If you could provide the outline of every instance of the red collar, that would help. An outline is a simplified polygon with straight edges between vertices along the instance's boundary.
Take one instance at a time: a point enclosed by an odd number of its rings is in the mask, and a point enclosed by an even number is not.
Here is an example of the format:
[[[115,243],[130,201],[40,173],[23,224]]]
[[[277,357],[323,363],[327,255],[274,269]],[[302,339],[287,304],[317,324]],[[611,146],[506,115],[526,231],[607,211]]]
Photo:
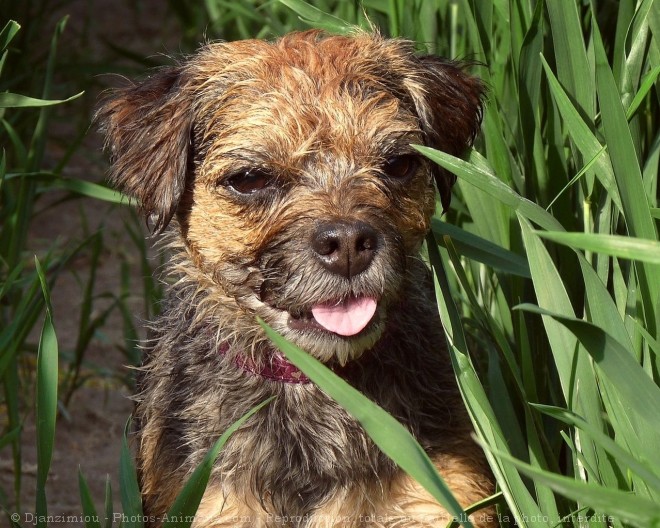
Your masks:
[[[260,368],[251,358],[241,355],[237,355],[234,359],[236,365],[244,371],[254,375],[260,376],[266,379],[283,383],[300,384],[305,384],[311,381],[306,375],[290,362],[286,358],[279,350],[273,350],[267,362]],[[229,344],[225,342],[220,347],[218,352],[222,355],[226,355],[229,350]]]

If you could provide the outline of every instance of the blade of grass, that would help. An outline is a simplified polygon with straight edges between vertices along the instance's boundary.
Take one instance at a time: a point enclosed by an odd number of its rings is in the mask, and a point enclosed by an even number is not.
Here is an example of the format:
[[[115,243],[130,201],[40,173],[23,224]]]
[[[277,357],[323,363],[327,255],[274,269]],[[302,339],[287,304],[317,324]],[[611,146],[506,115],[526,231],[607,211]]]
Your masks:
[[[135,465],[128,445],[127,436],[131,423],[130,418],[126,425],[122,441],[120,453],[119,482],[120,486],[121,502],[123,511],[122,524],[123,528],[144,528],[144,517],[142,507],[142,503]]]
[[[355,32],[356,26],[352,25],[341,19],[332,15],[326,13],[302,0],[278,0],[283,4],[300,15],[301,20],[310,25],[327,31],[331,33],[344,34],[350,34]]]
[[[551,215],[541,207],[519,195],[495,176],[478,167],[474,164],[440,151],[431,148],[418,145],[414,145],[415,149],[439,165],[484,191],[490,194],[494,198],[546,229],[563,231],[561,224]]]
[[[504,272],[527,278],[531,278],[529,267],[524,257],[496,245],[489,241],[460,228],[433,218],[432,223],[432,231],[439,237],[446,235],[450,236],[460,254]]]
[[[642,336],[650,350],[652,352],[657,356],[660,357],[660,342],[651,336],[646,329],[642,327],[639,321],[627,315],[627,320],[631,323]]]
[[[587,172],[591,170],[593,166],[596,162],[599,157],[607,150],[604,146],[585,166],[581,168],[578,172],[561,190],[550,203],[546,208],[547,211],[550,211],[557,200],[572,186],[584,176]]]
[[[58,354],[58,345],[52,318],[52,310],[48,285],[39,261],[35,256],[35,263],[45,301],[46,313],[39,344],[37,360],[36,412],[37,420],[37,489],[36,503],[37,527],[45,528],[47,516],[46,484],[52,457],[55,435],[55,426],[57,410]]]
[[[525,420],[527,436],[523,436],[517,418],[513,416],[512,409],[505,406],[512,407],[510,397],[506,391],[497,356],[491,353],[491,359],[488,367],[490,391],[495,395],[495,401],[492,405],[501,428],[507,432],[508,440],[508,452],[516,448],[516,444],[523,444],[518,451],[529,456],[532,463],[541,467],[548,468],[548,461],[537,433],[537,428],[529,409],[525,404]],[[445,246],[449,255],[453,268],[464,290],[476,319],[486,328],[493,338],[511,369],[511,375],[523,401],[527,401],[512,351],[494,321],[479,304],[473,292],[471,292],[467,277],[453,246],[450,241],[446,241]],[[537,486],[536,493],[538,506],[545,518],[556,519],[560,517],[554,496],[550,490],[541,486]],[[520,439],[527,439],[526,446]]]
[[[78,473],[79,488],[84,520],[85,528],[101,528],[96,509],[86,480],[79,466]]]
[[[635,348],[623,318],[606,286],[588,262],[578,254],[579,261],[585,286],[586,300],[586,315],[587,319],[607,331],[612,337],[632,353]],[[622,401],[611,384],[601,383],[599,386],[610,424],[617,440],[620,444],[625,445],[628,451],[640,457],[649,458],[653,453],[645,454],[658,438],[653,425],[636,419]],[[598,469],[602,483],[618,488],[618,479],[616,473],[621,471],[615,466],[617,462],[609,457],[601,460]],[[634,291],[634,285],[629,288]],[[643,488],[639,487],[638,492]]]
[[[642,0],[637,7],[633,17],[629,24],[626,34],[625,42],[624,55],[625,62],[621,73],[620,86],[623,97],[623,101],[627,104],[638,86],[643,72],[648,46],[649,35],[648,16],[654,0]]]
[[[119,204],[125,204],[129,203],[129,198],[121,193],[102,185],[92,182],[76,179],[68,178],[53,177],[45,179],[46,186],[42,189],[37,188],[37,192],[51,191],[56,190],[65,190],[102,201]]]
[[[626,112],[626,117],[629,122],[632,119],[652,88],[654,87],[660,75],[660,66],[656,66],[647,74],[645,76],[635,96],[631,102]]]
[[[573,2],[557,2],[549,1],[545,3],[549,17],[553,43],[559,79],[576,101],[579,109],[590,117],[595,114],[594,86],[593,72],[587,54],[577,4]]]
[[[569,233],[563,232],[535,231],[536,235],[561,244],[580,249],[626,259],[656,264],[660,264],[660,242],[625,236],[574,232]]]
[[[15,36],[21,28],[20,24],[13,20],[9,20],[0,32],[0,51],[4,51]]]
[[[642,175],[632,138],[627,123],[626,115],[609,65],[599,31],[595,28],[596,69],[598,94],[600,103],[603,132],[609,149],[615,176],[621,196],[628,222],[628,226],[632,235],[652,240],[657,240],[657,231],[650,215],[648,203],[642,185]],[[659,279],[657,283],[660,288],[660,277],[655,277]],[[657,300],[657,294],[652,300]]]
[[[602,407],[597,397],[599,393],[593,369],[586,354],[578,345],[576,337],[566,328],[550,317],[543,317],[543,322],[558,374],[563,395],[569,409],[584,416],[600,429],[604,427],[602,415]],[[562,314],[568,317],[576,317],[567,291],[560,275],[548,253],[538,237],[533,232],[529,223],[519,215],[519,220],[532,274],[534,289],[540,306],[554,313]],[[590,466],[597,467],[600,454],[589,438],[580,435],[581,450]]]
[[[43,107],[56,105],[66,103],[74,100],[82,96],[84,92],[81,92],[68,98],[60,100],[45,100],[8,92],[0,93],[0,108],[14,108],[37,107]]]
[[[490,506],[491,506],[503,503],[504,494],[500,491],[476,503],[465,509],[466,514],[470,515]],[[446,528],[457,528],[460,526],[460,522],[457,520],[453,520],[447,524]]]
[[[0,450],[4,449],[8,445],[10,444],[18,438],[20,439],[21,427],[17,427],[4,434],[0,439]]]
[[[547,415],[562,421],[567,424],[581,429],[589,433],[592,438],[619,461],[624,463],[627,467],[645,480],[647,484],[654,488],[656,491],[660,492],[660,476],[655,471],[660,468],[649,467],[635,458],[633,455],[624,449],[614,440],[595,428],[585,420],[579,416],[566,409],[540,404],[532,404],[532,406]]]
[[[519,65],[517,80],[520,103],[520,109],[518,113],[522,138],[517,141],[524,145],[524,156],[525,172],[529,174],[535,174],[537,182],[536,188],[542,187],[541,194],[545,194],[547,171],[544,156],[534,155],[541,141],[541,121],[539,107],[541,92],[542,65],[538,59],[539,55],[542,51],[544,32],[544,2],[537,2],[532,19],[527,30],[520,48]]]
[[[51,113],[50,105],[43,105],[39,111],[39,117],[33,131],[28,152],[27,171],[34,171],[41,167],[44,157],[47,139],[47,128]],[[66,15],[57,23],[51,39],[48,57],[46,65],[45,74],[41,96],[42,100],[46,100],[50,99],[53,86],[57,53],[60,38],[65,29],[69,17]]]
[[[106,479],[105,494],[105,498],[104,502],[105,506],[105,521],[104,528],[112,528],[114,513],[112,493],[111,480],[109,475],[107,475]]]
[[[553,489],[558,493],[572,499],[577,499],[595,509],[603,511],[610,515],[618,516],[624,521],[629,522],[640,528],[646,528],[660,524],[660,505],[619,490],[610,489],[595,484],[579,482],[571,478],[554,474],[541,470],[514,458],[502,451],[495,450],[485,446],[498,456],[508,461],[535,480]]]
[[[619,210],[623,212],[623,207],[608,153],[603,152],[604,147],[598,140],[589,126],[575,107],[557,79],[546,61],[545,57],[541,55],[541,59],[551,93],[572,140],[580,151],[585,159],[594,160],[595,166],[595,173]]]
[[[621,196],[628,229],[632,236],[658,241],[657,231],[650,213],[650,205],[647,200],[641,171],[635,147],[622,104],[597,26],[594,26],[594,41],[596,57],[596,69],[597,89],[600,105],[604,136],[609,150],[615,177]],[[645,310],[647,326],[652,335],[657,335],[657,327],[660,316],[658,305],[660,298],[660,266],[646,263],[638,263],[636,267],[641,290],[640,295]]]
[[[652,424],[660,424],[660,406],[649,405],[649,402],[660,402],[660,389],[638,364],[630,352],[603,329],[591,323],[547,310],[528,304],[522,304],[515,308],[551,317],[566,327],[583,344],[585,349],[608,379],[617,389],[621,398],[625,400],[627,409],[631,412],[635,412],[644,420]],[[660,467],[660,454],[656,448],[653,452],[656,463]],[[658,437],[656,445],[660,445],[660,431],[656,431]]]
[[[13,148],[14,164],[20,167],[27,167],[27,149],[23,143],[18,133],[12,125],[6,119],[0,119],[0,123],[4,127],[5,131],[9,137],[9,139]],[[4,179],[8,180],[14,177],[21,177],[25,173],[9,174],[3,171]]]

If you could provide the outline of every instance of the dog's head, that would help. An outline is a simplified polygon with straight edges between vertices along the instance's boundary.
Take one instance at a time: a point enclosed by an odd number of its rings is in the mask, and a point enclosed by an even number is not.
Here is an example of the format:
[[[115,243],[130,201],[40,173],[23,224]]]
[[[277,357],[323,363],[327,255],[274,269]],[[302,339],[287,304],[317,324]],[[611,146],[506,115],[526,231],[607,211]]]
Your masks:
[[[113,157],[112,181],[138,202],[161,232],[175,215],[192,264],[215,282],[258,336],[254,314],[324,361],[335,357],[342,363],[373,345],[383,331],[388,309],[400,298],[411,259],[415,259],[435,208],[434,179],[444,208],[450,203],[452,177],[420,156],[410,144],[424,144],[459,156],[472,142],[480,126],[482,83],[464,72],[460,65],[437,57],[415,55],[411,43],[364,34],[340,38],[313,31],[292,34],[272,43],[257,40],[210,44],[183,64],[160,72],[140,84],[116,92],[98,112]]]

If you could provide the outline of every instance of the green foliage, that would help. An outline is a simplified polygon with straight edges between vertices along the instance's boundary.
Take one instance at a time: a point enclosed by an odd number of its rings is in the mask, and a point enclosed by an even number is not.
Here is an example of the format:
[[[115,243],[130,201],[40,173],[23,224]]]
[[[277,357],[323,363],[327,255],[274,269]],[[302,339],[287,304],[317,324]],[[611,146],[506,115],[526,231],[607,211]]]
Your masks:
[[[64,20],[58,26],[53,39],[42,93],[44,100],[28,99],[4,92],[0,113],[0,136],[10,139],[12,151],[3,150],[0,166],[0,349],[0,375],[3,381],[5,403],[7,410],[7,428],[1,440],[11,443],[15,473],[14,490],[16,497],[20,496],[21,457],[19,404],[20,388],[17,357],[25,348],[25,341],[45,306],[47,313],[39,346],[37,373],[37,408],[39,433],[44,437],[40,445],[36,511],[44,512],[46,507],[44,486],[52,452],[54,417],[52,410],[56,402],[56,382],[54,393],[50,368],[57,363],[57,344],[52,323],[52,312],[47,293],[49,288],[44,272],[39,265],[32,267],[23,254],[37,190],[29,175],[38,171],[43,157],[46,124],[52,80],[52,65],[59,36],[64,26]],[[9,21],[0,33],[1,50],[0,73],[5,75],[9,46],[21,27],[15,22]],[[11,110],[25,106],[42,107],[32,127],[11,121]],[[57,256],[49,252],[44,259],[44,268],[51,269],[66,259],[66,255]],[[21,131],[31,135],[28,141],[21,140]],[[20,167],[13,172],[13,166]]]
[[[426,246],[435,277],[439,313],[447,334],[452,362],[467,407],[498,484],[497,502],[503,526],[543,526],[646,527],[660,524],[660,427],[658,422],[660,363],[660,283],[658,177],[660,158],[660,4],[651,0],[403,0],[233,1],[170,2],[170,8],[181,24],[184,50],[191,51],[202,38],[267,38],[312,25],[343,34],[356,26],[414,40],[421,51],[470,60],[489,88],[481,137],[463,160],[420,146],[418,150],[459,177],[448,217],[435,219]],[[8,422],[0,437],[0,449],[13,450],[15,496],[20,495],[20,379],[17,366],[19,356],[32,348],[26,341],[47,305],[46,294],[70,257],[84,247],[94,257],[105,242],[94,233],[83,246],[52,248],[39,258],[44,270],[40,273],[26,247],[27,235],[37,199],[54,188],[116,203],[122,198],[103,186],[66,177],[62,171],[69,153],[54,168],[43,166],[51,104],[77,104],[69,94],[53,91],[56,52],[64,21],[56,29],[39,87],[26,83],[26,65],[7,53],[12,42],[22,36],[20,50],[26,49],[39,30],[20,35],[18,24],[8,23],[0,33],[0,168],[0,364]],[[40,423],[39,511],[45,511],[44,485],[52,444],[54,389],[51,373],[44,371],[57,355],[51,312],[47,310],[37,370]],[[395,424],[299,352],[281,344],[296,364],[354,414],[369,406],[367,428],[384,447],[401,433]],[[68,397],[80,383],[80,364],[93,333],[105,324],[104,313],[92,319],[94,273],[83,290],[83,319],[61,392]],[[443,503],[458,514],[439,477],[430,470],[409,437],[407,451],[392,453],[401,466],[426,483]],[[126,225],[140,253],[146,314],[156,313],[160,288],[151,276],[145,241],[132,225]],[[130,289],[127,262],[122,267],[122,287],[113,304],[123,315],[129,362],[140,361],[133,343],[137,333],[125,301]],[[127,446],[122,455],[122,500],[125,511],[138,511],[139,498]],[[80,487],[84,513],[96,511],[82,476]],[[198,497],[206,482],[202,477],[185,492]],[[104,510],[111,519],[112,501],[108,485]],[[110,45],[125,58],[135,58],[135,52]],[[184,506],[176,511],[193,512],[195,500]]]
[[[76,246],[71,240],[64,244],[54,243],[44,250],[39,250],[40,256],[37,260],[29,243],[29,234],[43,197],[53,191],[68,191],[70,197],[85,195],[99,200],[120,202],[120,194],[101,185],[64,176],[63,171],[70,154],[77,146],[77,141],[68,147],[62,159],[53,166],[46,168],[47,143],[53,138],[49,128],[53,115],[52,106],[71,103],[81,95],[56,99],[51,96],[61,90],[55,81],[57,51],[67,18],[57,24],[44,60],[39,97],[20,95],[19,90],[34,90],[32,77],[24,77],[25,56],[35,51],[30,47],[19,50],[12,47],[21,35],[21,25],[9,20],[0,32],[0,137],[2,144],[0,155],[0,378],[2,382],[2,402],[6,410],[5,428],[0,433],[0,445],[4,450],[11,446],[14,469],[14,509],[20,511],[21,479],[21,431],[26,402],[36,402],[36,414],[38,442],[37,501],[34,511],[40,520],[47,513],[46,482],[54,447],[55,422],[57,413],[81,384],[80,369],[85,351],[95,332],[102,325],[113,306],[97,316],[93,315],[95,275],[95,266],[84,288],[82,313],[77,344],[65,371],[62,392],[58,378],[60,354],[53,324],[55,316],[51,307],[49,293],[73,256],[89,250],[95,265],[103,247],[99,232]],[[33,377],[36,381],[36,398],[28,393],[35,384],[20,373],[19,365],[25,356],[34,356],[37,351]],[[45,319],[39,343],[31,343],[37,322],[45,311]],[[2,492],[0,503],[4,508],[6,497]]]
[[[459,177],[451,212],[444,221],[435,218],[428,246],[430,262],[437,275],[438,302],[460,388],[506,503],[501,505],[502,525],[539,526],[581,526],[587,518],[593,526],[651,526],[660,521],[660,461],[656,447],[660,445],[658,336],[660,289],[659,245],[657,227],[659,124],[658,64],[660,60],[660,7],[657,3],[622,1],[614,13],[603,2],[459,1],[395,2],[364,2],[367,16],[390,35],[401,35],[424,43],[425,49],[454,57],[469,57],[485,65],[474,69],[489,85],[482,136],[465,161],[421,146],[418,150]],[[327,28],[329,22],[298,2],[285,2],[301,15]],[[434,24],[409,24],[410,15]],[[343,19],[364,26],[359,17]],[[344,20],[334,30],[345,32]],[[485,377],[474,365],[484,365]]]

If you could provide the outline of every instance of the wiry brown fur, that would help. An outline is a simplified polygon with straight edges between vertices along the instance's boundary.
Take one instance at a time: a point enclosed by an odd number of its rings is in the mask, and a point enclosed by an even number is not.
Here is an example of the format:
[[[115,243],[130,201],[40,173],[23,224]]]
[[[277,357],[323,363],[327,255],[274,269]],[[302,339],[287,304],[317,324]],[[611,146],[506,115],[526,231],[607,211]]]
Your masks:
[[[482,85],[453,62],[414,54],[410,43],[364,34],[338,38],[310,32],[291,34],[275,42],[251,41],[211,44],[179,66],[157,73],[142,84],[117,91],[98,114],[114,160],[111,178],[118,187],[137,198],[160,232],[171,222],[169,240],[172,257],[169,271],[178,281],[170,287],[162,315],[152,323],[137,394],[138,458],[145,513],[157,519],[167,511],[183,482],[221,433],[253,406],[272,396],[277,397],[230,438],[217,461],[194,526],[375,526],[434,526],[448,517],[442,507],[380,452],[357,422],[313,384],[281,383],[248,373],[238,366],[237,357],[248,357],[256,366],[267,362],[272,349],[256,321],[257,316],[328,365],[407,426],[434,461],[464,507],[492,493],[492,484],[481,453],[470,438],[471,429],[459,396],[438,323],[428,271],[417,255],[435,207],[433,178],[447,207],[453,178],[420,157],[416,172],[400,182],[383,173],[388,158],[415,155],[410,143],[425,144],[458,155],[473,141],[481,118]],[[319,223],[329,220],[367,223],[378,235],[378,247],[367,269],[348,278],[328,271],[309,248]],[[379,300],[373,323],[358,335],[349,337],[294,326],[315,304],[365,295]],[[256,169],[267,171],[274,181],[265,192],[245,196],[231,189],[232,176]],[[492,526],[486,517],[475,516],[477,526]]]

